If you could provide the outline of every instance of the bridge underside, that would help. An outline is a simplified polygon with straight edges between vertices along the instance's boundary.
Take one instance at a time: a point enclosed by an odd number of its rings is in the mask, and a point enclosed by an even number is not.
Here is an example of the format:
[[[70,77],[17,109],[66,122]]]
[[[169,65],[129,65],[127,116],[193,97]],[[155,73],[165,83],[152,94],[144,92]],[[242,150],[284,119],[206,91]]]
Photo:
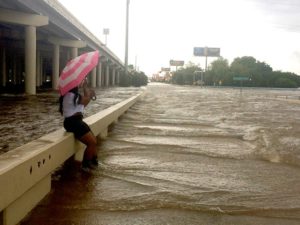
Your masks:
[[[97,50],[100,52],[100,56],[99,65],[91,73],[89,77],[91,83],[93,87],[109,86],[117,85],[119,81],[119,77],[120,73],[123,69],[123,63],[105,46],[91,33],[58,2],[55,0],[43,1],[45,0],[29,0],[25,1],[11,0],[2,0],[0,3],[0,92],[24,92],[28,94],[36,94],[36,90],[40,88],[46,88],[57,89],[58,78],[61,71],[69,60],[85,52]]]

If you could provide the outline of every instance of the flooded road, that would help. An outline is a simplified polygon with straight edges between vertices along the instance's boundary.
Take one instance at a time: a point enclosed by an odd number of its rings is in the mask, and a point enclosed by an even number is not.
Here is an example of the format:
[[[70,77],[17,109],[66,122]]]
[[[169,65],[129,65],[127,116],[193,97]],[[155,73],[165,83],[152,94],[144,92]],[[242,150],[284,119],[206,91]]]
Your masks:
[[[35,96],[26,96],[21,94],[17,95],[9,94],[0,94],[0,104],[1,108],[0,112],[0,154],[6,152],[56,130],[62,127],[63,119],[58,110],[58,92],[54,91],[55,92],[40,92]],[[96,90],[97,100],[92,102],[85,110],[85,117],[89,116],[124,100],[136,94],[140,91],[140,88],[119,88],[109,88]]]
[[[300,103],[287,101],[277,96],[299,96],[299,91],[291,90],[247,89],[217,88],[186,87],[167,85],[150,84],[142,101],[135,104],[120,120],[109,134],[108,138],[98,146],[101,165],[91,177],[76,170],[64,169],[53,178],[53,190],[46,200],[37,207],[23,225],[78,224],[184,224],[188,225],[205,224],[271,224],[300,224]]]

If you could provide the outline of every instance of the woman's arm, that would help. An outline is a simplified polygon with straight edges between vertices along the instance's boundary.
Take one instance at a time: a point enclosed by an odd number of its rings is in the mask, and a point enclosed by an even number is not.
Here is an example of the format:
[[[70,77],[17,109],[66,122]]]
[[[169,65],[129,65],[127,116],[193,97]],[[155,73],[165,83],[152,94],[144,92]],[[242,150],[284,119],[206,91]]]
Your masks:
[[[84,94],[85,95],[81,96],[81,100],[80,100],[79,104],[81,104],[85,106],[88,105],[88,104],[90,101],[95,95],[95,91],[91,89],[90,90],[87,86],[87,84],[85,80],[82,85],[84,93]]]

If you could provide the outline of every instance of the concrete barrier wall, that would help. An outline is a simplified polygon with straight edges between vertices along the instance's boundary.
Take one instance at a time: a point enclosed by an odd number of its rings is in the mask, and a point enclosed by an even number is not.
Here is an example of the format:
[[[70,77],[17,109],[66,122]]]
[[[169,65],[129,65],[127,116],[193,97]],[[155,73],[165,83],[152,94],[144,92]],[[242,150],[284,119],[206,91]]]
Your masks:
[[[4,154],[0,155],[0,225],[14,225],[20,222],[51,190],[51,173],[72,156],[75,155],[75,159],[80,160],[83,154],[84,146],[75,139],[72,133],[68,133],[62,128]],[[126,100],[89,117],[84,119],[89,125],[96,136],[106,137],[108,126],[117,121],[120,116],[133,105],[136,101],[142,97],[143,92]]]

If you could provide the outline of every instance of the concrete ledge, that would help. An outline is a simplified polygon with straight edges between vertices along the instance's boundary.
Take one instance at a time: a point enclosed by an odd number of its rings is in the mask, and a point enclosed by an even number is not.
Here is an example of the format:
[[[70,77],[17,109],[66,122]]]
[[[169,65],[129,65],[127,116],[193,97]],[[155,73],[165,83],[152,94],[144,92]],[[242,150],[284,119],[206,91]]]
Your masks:
[[[5,221],[4,225],[13,225],[17,224],[39,203],[41,199],[42,199],[50,192],[51,186],[51,175],[48,175],[48,176],[35,185],[24,194],[5,209],[3,213],[3,221]]]
[[[51,173],[63,163],[72,156],[83,150],[83,145],[76,141],[72,133],[68,133],[62,128],[4,154],[0,155],[0,225],[13,225],[19,222],[50,190],[51,183],[47,181],[47,177],[50,177]],[[102,111],[87,118],[85,120],[89,125],[96,136],[107,134],[107,127],[114,122],[139,99],[144,95],[141,93],[128,99]],[[33,199],[32,196],[34,192],[29,190],[42,190],[35,194],[37,197]],[[16,208],[17,214],[12,213]],[[50,186],[47,188],[47,183]]]

